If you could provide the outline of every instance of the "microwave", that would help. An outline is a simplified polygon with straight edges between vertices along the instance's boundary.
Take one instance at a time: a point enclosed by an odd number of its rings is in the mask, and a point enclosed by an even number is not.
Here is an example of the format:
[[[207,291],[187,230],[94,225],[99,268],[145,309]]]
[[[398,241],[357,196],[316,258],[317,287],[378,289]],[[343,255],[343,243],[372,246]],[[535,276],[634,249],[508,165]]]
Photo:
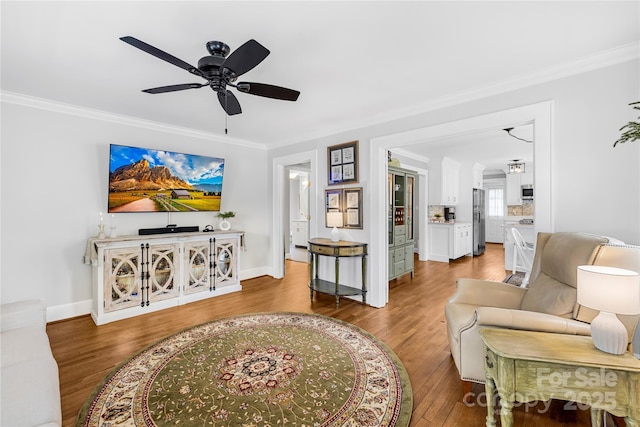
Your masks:
[[[521,188],[521,199],[524,200],[533,200],[534,198],[534,190],[533,185],[522,185]]]

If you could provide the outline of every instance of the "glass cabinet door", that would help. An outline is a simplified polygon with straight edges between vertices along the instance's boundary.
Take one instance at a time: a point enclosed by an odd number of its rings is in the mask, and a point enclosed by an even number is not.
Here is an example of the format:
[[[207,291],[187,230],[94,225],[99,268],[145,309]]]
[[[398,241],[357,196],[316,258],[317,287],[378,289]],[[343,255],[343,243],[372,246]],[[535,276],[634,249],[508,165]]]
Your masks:
[[[393,214],[394,192],[393,188],[394,186],[394,174],[390,172],[388,174],[388,191],[387,195],[388,199],[388,244],[392,246],[394,241],[393,234]]]
[[[184,293],[188,294],[210,290],[211,286],[210,273],[211,252],[210,247],[211,243],[208,241],[204,242],[185,243],[185,256],[183,261],[185,269]]]
[[[179,248],[175,245],[151,245],[149,248],[148,258],[149,264],[149,276],[150,295],[146,295],[150,301],[159,301],[177,296],[179,290],[175,275],[176,269],[175,261]]]
[[[406,179],[406,208],[405,212],[406,220],[406,240],[414,240],[413,219],[414,201],[414,197],[415,177],[407,174]]]
[[[105,251],[104,275],[105,279],[104,292],[104,308],[105,312],[110,312],[116,310],[142,305],[141,279],[142,275],[141,264],[141,252],[140,248],[119,248]]]
[[[235,257],[237,257],[237,250],[236,241],[231,239],[216,239],[215,244],[216,271],[215,278],[215,287],[217,288],[231,285],[237,283],[237,273],[234,268]]]
[[[394,176],[394,203],[395,207],[394,220],[394,226],[400,226],[405,224],[404,212],[405,208],[405,175],[398,174]]]

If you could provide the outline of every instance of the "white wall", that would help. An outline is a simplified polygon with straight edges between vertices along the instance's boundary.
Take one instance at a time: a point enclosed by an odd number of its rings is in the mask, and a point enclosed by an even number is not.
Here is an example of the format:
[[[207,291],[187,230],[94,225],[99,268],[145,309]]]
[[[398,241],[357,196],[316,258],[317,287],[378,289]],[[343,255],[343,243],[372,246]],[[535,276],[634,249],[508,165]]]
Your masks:
[[[273,158],[311,151],[317,152],[319,179],[313,186],[316,209],[310,214],[320,237],[329,237],[329,229],[324,227],[324,189],[328,187],[326,180],[326,147],[359,139],[359,186],[363,187],[364,230],[345,230],[342,239],[369,242],[373,228],[385,226],[371,222],[369,142],[372,138],[550,100],[555,100],[554,134],[551,169],[554,231],[580,231],[609,235],[633,244],[640,244],[640,141],[611,148],[622,125],[638,116],[627,104],[640,99],[639,65],[637,60],[449,107],[413,115],[404,119],[299,143],[265,152],[254,147],[236,146],[221,142],[6,103],[2,102],[1,213],[1,251],[0,296],[4,302],[30,297],[41,297],[61,314],[84,314],[75,310],[91,297],[90,268],[81,262],[87,238],[97,233],[98,212],[106,210],[108,144],[112,143],[136,145],[226,158],[223,209],[238,211],[232,225],[247,232],[247,251],[242,256],[241,277],[269,274],[273,261],[270,247],[273,206]],[[123,214],[118,216],[119,233],[135,233],[138,228],[164,226],[168,222],[166,214]],[[385,302],[386,277],[371,276],[371,264],[384,261],[370,258],[368,278],[372,299]],[[173,214],[172,221],[181,225],[206,225],[216,220],[211,213]],[[344,279],[357,283],[357,277]]]
[[[315,218],[323,218],[323,190],[328,187],[326,181],[326,147],[359,139],[360,185],[364,187],[364,230],[351,230],[344,238],[371,243],[373,230],[387,225],[371,223],[370,183],[372,179],[368,174],[371,161],[368,146],[372,138],[464,119],[552,100],[555,106],[551,161],[551,170],[539,172],[551,175],[552,231],[578,231],[611,236],[640,246],[640,141],[612,147],[613,143],[619,136],[619,128],[629,121],[637,119],[637,112],[627,105],[640,99],[640,61],[635,60],[488,97],[411,116],[404,119],[350,131],[269,151],[268,156],[272,158],[312,149],[318,150],[320,181],[315,196],[318,201]],[[385,261],[370,256],[367,274],[371,299],[384,302],[387,280],[371,266]],[[329,237],[329,230],[322,228],[322,224],[317,237]]]
[[[225,172],[221,210],[236,210],[237,216],[231,220],[233,228],[246,231],[247,251],[241,255],[240,278],[269,274],[270,262],[266,207],[267,181],[260,178],[267,175],[266,151],[248,146],[237,146],[215,141],[51,111],[2,102],[1,211],[1,243],[2,263],[0,289],[2,301],[9,302],[25,298],[43,298],[49,307],[50,319],[88,313],[87,301],[91,299],[91,267],[81,262],[88,238],[96,235],[100,211],[106,212],[107,202],[109,144],[114,143],[221,157],[225,159]],[[139,228],[164,227],[169,223],[169,213],[124,213],[116,215],[119,235],[136,234]],[[218,220],[213,213],[188,213],[171,213],[170,221],[180,226],[213,224],[217,228]]]

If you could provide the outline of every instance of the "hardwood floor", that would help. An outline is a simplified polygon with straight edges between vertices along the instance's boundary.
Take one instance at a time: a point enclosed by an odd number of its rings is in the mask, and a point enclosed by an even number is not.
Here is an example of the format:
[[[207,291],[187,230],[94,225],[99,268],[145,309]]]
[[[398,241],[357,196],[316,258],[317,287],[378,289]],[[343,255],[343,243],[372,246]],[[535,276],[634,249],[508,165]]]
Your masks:
[[[384,341],[401,359],[409,374],[413,388],[414,408],[411,426],[484,426],[486,414],[484,400],[467,405],[462,403],[460,381],[449,351],[445,330],[444,305],[455,289],[455,280],[459,277],[472,277],[500,281],[509,273],[504,270],[501,245],[488,244],[487,253],[478,257],[465,257],[449,264],[436,262],[416,262],[415,277],[405,276],[390,283],[390,303],[380,310],[346,299],[341,299],[340,307],[336,310],[334,297],[318,294],[311,303],[307,286],[308,272],[306,263],[287,261],[285,279],[276,280],[268,276],[242,281],[243,291],[96,327],[89,315],[49,324],[47,328],[54,356],[59,365],[64,426],[73,426],[78,412],[92,390],[113,368],[147,346],[177,331],[217,318],[254,312],[289,311],[322,314],[355,324]],[[559,420],[543,412],[544,406],[532,408],[517,407],[514,413],[514,426],[590,426],[589,412],[582,410],[575,412],[572,420]],[[484,386],[475,384],[471,390],[477,394],[483,393]]]

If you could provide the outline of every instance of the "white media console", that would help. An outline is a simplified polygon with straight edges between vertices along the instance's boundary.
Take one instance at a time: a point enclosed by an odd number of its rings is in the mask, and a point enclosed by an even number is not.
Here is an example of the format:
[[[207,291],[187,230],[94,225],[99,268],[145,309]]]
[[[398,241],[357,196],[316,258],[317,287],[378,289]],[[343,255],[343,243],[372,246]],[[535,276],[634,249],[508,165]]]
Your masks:
[[[240,248],[244,248],[244,231],[217,231],[213,232],[195,232],[132,236],[100,239],[95,238],[89,239],[84,262],[92,264],[92,281],[93,303],[91,314],[95,323],[99,325],[203,299],[241,290],[239,275]]]

